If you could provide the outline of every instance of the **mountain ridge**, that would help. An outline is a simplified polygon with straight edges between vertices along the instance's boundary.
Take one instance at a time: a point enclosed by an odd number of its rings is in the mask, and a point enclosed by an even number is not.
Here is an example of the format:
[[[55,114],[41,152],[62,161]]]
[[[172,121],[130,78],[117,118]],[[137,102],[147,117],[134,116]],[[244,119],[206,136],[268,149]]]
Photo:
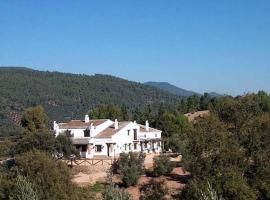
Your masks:
[[[160,89],[171,93],[179,96],[183,96],[186,97],[194,95],[200,95],[198,96],[202,95],[198,93],[193,91],[188,90],[181,88],[178,87],[174,85],[167,82],[162,82],[148,81],[150,82],[145,82],[144,84],[152,86]]]
[[[189,90],[184,89],[167,82],[160,82],[151,81],[143,83],[146,85],[152,86],[162,90],[178,96],[184,97],[188,97],[194,95],[202,96],[202,94]],[[215,92],[209,92],[208,95],[212,97],[221,97],[224,96],[220,94]]]
[[[67,117],[74,118],[80,118],[94,107],[100,104],[116,104],[120,106],[124,106],[130,109],[134,109],[145,106],[149,104],[156,108],[162,103],[170,104],[179,102],[180,97],[150,86],[109,75],[97,74],[93,75],[77,74],[58,72],[41,71],[23,67],[6,67],[0,67],[0,122],[7,121],[11,113],[21,113],[25,108],[37,105],[43,105],[51,120],[62,120]]]

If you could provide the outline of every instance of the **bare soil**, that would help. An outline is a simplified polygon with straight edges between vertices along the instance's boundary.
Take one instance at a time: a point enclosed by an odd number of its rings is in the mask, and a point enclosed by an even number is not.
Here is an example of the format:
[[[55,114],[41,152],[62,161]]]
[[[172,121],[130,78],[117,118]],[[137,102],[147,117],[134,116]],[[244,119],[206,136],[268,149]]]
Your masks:
[[[186,178],[189,174],[181,167],[176,167],[172,172],[170,176],[153,177],[143,176],[140,177],[137,187],[131,187],[124,189],[132,195],[134,200],[138,200],[140,196],[140,192],[139,189],[143,184],[148,183],[152,179],[163,180],[165,184],[169,190],[169,195],[174,195],[185,187]],[[108,170],[110,169],[110,165],[106,163],[102,165],[91,165],[86,163],[86,164],[78,166],[74,166],[72,170],[74,175],[72,181],[76,184],[83,187],[86,186],[93,185],[97,182],[102,182],[106,183],[106,179]],[[145,168],[150,170],[153,166],[153,159],[159,154],[147,154],[145,160]],[[171,161],[177,162],[181,162],[181,156],[177,156],[171,155]],[[117,184],[121,184],[121,176],[117,175],[113,177],[113,181]]]

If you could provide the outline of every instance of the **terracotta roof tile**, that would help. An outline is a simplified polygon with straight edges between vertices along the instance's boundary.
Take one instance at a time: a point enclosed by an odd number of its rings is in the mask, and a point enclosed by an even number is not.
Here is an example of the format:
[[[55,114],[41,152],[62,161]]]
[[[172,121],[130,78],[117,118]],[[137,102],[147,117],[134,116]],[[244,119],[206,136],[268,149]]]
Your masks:
[[[140,132],[158,132],[161,131],[150,127],[149,126],[149,131],[147,131],[145,126],[140,124],[139,127],[140,125]]]
[[[116,129],[114,128],[114,124],[111,126],[107,128],[101,132],[97,135],[96,134],[95,138],[110,138],[115,134],[122,129],[131,122],[119,122],[118,127],[118,129]]]
[[[72,120],[66,123],[59,123],[59,128],[62,129],[84,129],[88,127],[92,124],[95,126],[97,126],[105,122],[106,121],[108,120],[106,119],[98,119],[96,120],[91,120],[87,123],[86,124],[84,120]]]

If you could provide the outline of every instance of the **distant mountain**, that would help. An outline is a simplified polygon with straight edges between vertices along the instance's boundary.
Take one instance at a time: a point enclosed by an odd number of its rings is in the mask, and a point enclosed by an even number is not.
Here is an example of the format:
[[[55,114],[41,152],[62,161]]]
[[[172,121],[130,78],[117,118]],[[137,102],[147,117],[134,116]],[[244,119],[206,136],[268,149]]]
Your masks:
[[[17,67],[0,67],[0,123],[6,123],[20,114],[25,108],[37,105],[43,105],[51,120],[62,120],[67,117],[80,118],[96,105],[103,104],[116,104],[120,106],[125,106],[130,110],[150,104],[157,108],[161,102],[169,104],[178,102],[179,97],[168,92],[143,84],[126,80],[108,75],[102,75],[98,74],[90,76],[67,73],[38,71],[27,68]]]
[[[214,92],[209,92],[211,93],[207,93],[212,97],[220,97],[224,96],[224,95]]]
[[[163,90],[175,95],[183,97],[188,97],[194,95],[196,95],[201,96],[202,94],[192,91],[191,91],[184,89],[178,87],[167,82],[146,82],[145,85],[147,85],[158,88],[159,89]],[[211,92],[207,94],[212,97],[220,97],[225,96],[215,92]]]
[[[195,94],[200,95],[200,94],[195,92],[183,89],[171,84],[167,82],[147,82],[143,84],[147,85],[152,86],[160,89],[171,93],[179,96],[186,97],[191,96]]]

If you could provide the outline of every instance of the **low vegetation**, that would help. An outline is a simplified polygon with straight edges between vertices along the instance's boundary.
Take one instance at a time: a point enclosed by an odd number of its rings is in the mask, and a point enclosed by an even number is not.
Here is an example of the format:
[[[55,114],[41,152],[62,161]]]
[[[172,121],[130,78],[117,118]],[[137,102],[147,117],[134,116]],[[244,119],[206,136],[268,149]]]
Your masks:
[[[169,175],[172,171],[175,166],[170,160],[171,159],[167,156],[162,154],[161,155],[155,158],[154,157],[153,174],[156,176]]]
[[[119,158],[113,166],[113,171],[118,173],[122,176],[122,180],[123,184],[127,187],[136,185],[140,176],[144,173],[144,163],[145,155],[142,153],[138,153],[130,152],[128,153],[121,153]]]
[[[140,194],[141,192],[140,200],[160,200],[165,199],[165,197],[168,193],[168,189],[165,185],[163,181],[159,181],[155,180],[152,179],[149,183],[146,183],[140,187]]]

